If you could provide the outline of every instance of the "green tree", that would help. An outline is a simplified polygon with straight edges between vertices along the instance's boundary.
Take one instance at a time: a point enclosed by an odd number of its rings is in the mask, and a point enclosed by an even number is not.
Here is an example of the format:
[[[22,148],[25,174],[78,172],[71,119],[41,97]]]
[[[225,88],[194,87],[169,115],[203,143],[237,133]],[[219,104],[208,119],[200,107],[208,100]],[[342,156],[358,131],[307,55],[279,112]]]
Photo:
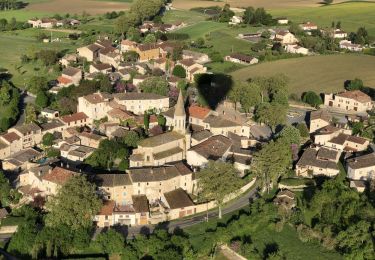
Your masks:
[[[300,135],[300,136],[305,138],[308,137],[309,137],[309,131],[305,123],[299,123],[297,126],[298,131],[299,129]]]
[[[46,217],[46,225],[52,227],[61,225],[65,225],[73,230],[77,230],[81,228],[87,228],[92,226],[92,220],[95,214],[100,210],[101,202],[96,193],[95,185],[87,181],[87,179],[83,176],[75,176],[71,178],[59,189],[57,194],[48,201],[46,206],[49,211]]]
[[[31,104],[27,104],[25,110],[25,123],[29,123],[34,122],[36,121],[37,117],[35,106]]]
[[[360,79],[356,78],[353,80],[348,81],[345,85],[345,88],[350,91],[355,90],[362,90],[364,87],[363,81]]]
[[[124,35],[132,28],[136,27],[139,23],[139,18],[136,13],[128,12],[117,18],[117,19],[115,22],[115,31],[120,34]]]
[[[3,206],[8,206],[10,199],[11,187],[8,179],[7,179],[2,171],[0,171],[0,206],[5,207]]]
[[[27,90],[34,94],[36,94],[40,92],[40,91],[44,91],[48,90],[48,79],[42,76],[33,76],[29,81]]]
[[[262,103],[256,108],[255,113],[255,117],[258,122],[266,124],[272,128],[272,131],[275,131],[276,126],[280,125],[285,124],[286,120],[287,111],[287,107],[281,104],[275,103]]]
[[[318,95],[313,91],[309,91],[305,93],[304,93],[302,97],[302,101],[312,106],[317,108],[323,103],[321,97]]]
[[[42,61],[45,66],[49,66],[54,64],[57,62],[58,58],[58,54],[56,51],[52,50],[41,50],[35,54],[36,58]]]
[[[134,131],[129,131],[124,135],[123,140],[124,144],[125,144],[129,147],[136,148],[138,145],[139,140],[140,142],[140,137],[138,133]]]
[[[42,138],[42,144],[47,147],[49,147],[53,145],[53,143],[54,139],[55,139],[53,134],[51,133],[46,133]]]
[[[159,114],[157,117],[158,125],[162,127],[163,129],[166,125],[166,119],[163,115]]]
[[[3,84],[3,86],[0,86],[0,104],[2,105],[6,105],[10,102],[11,98],[11,90],[9,84]]]
[[[169,87],[168,81],[160,77],[151,77],[149,78],[148,78],[141,83],[139,84],[139,88],[144,92],[149,93],[153,93],[158,94],[163,96],[167,96],[168,95]]]
[[[101,233],[96,238],[95,242],[99,247],[102,251],[108,254],[120,253],[123,250],[125,243],[124,237],[119,233],[112,229],[109,229],[107,232]]]
[[[37,106],[41,109],[47,107],[49,104],[49,99],[45,92],[43,91],[39,91],[36,97],[35,102],[36,106]]]
[[[286,125],[281,131],[279,135],[279,138],[283,141],[290,145],[292,144],[296,144],[299,145],[301,141],[301,136],[299,130],[293,126],[289,125]]]
[[[125,62],[135,62],[139,60],[139,54],[135,51],[127,51],[129,52],[124,52],[123,54],[123,58]]]
[[[144,38],[143,43],[148,44],[152,43],[156,43],[156,39],[157,40],[154,34],[149,34]]]
[[[94,167],[104,168],[108,170],[111,170],[115,162],[116,161],[125,159],[129,157],[129,152],[126,146],[122,143],[118,142],[115,140],[111,140],[105,139],[100,142],[98,149],[87,158],[85,162],[89,164]]]
[[[149,128],[150,120],[150,115],[148,113],[144,113],[144,125],[146,130],[150,129]]]
[[[253,7],[247,7],[245,10],[243,17],[243,20],[245,24],[252,24],[254,20],[254,13],[255,11]]]
[[[128,39],[135,42],[139,42],[141,38],[141,37],[140,33],[138,29],[134,27],[130,27],[126,34],[127,38]]]
[[[186,78],[186,70],[180,65],[176,65],[173,70],[172,74],[177,77],[185,79],[183,78]]]
[[[199,172],[198,181],[198,186],[200,191],[200,195],[207,200],[215,200],[218,206],[219,210],[219,219],[223,218],[222,217],[222,206],[226,197],[230,194],[234,194],[239,191],[243,184],[242,180],[238,176],[239,174],[232,164],[219,161],[216,162],[210,161],[206,168],[205,168]]]
[[[337,235],[338,248],[345,256],[348,259],[369,259],[373,258],[375,249],[374,247],[373,238],[370,232],[371,224],[363,220],[355,224],[350,225],[347,230],[342,231]]]
[[[291,166],[292,159],[290,147],[283,143],[272,141],[263,146],[262,149],[254,154],[252,164],[252,170],[257,176],[261,181],[266,188],[268,193],[272,183],[273,187],[277,182],[279,178],[287,174],[288,170]]]

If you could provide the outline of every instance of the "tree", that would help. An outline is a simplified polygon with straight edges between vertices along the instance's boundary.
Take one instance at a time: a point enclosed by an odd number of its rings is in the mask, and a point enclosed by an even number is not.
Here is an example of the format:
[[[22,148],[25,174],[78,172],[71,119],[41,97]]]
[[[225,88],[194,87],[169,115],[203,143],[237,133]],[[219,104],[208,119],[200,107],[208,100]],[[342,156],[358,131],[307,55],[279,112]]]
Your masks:
[[[38,94],[40,91],[44,91],[48,90],[48,79],[42,76],[33,76],[29,81],[28,87],[27,90],[34,94]]]
[[[89,164],[94,167],[104,168],[108,170],[111,170],[115,162],[119,160],[127,159],[129,155],[129,151],[127,147],[123,143],[112,140],[105,139],[100,142],[98,149],[87,158],[85,162]]]
[[[143,43],[147,44],[154,43],[155,43],[157,39],[156,38],[154,34],[148,34],[144,39]]]
[[[173,70],[172,74],[177,77],[182,78],[186,78],[186,70],[180,65],[176,65]]]
[[[36,58],[42,61],[45,66],[47,66],[52,65],[56,63],[58,59],[58,54],[56,51],[52,50],[41,50],[35,54]]]
[[[2,171],[0,171],[0,206],[4,207],[8,205],[10,201],[10,199],[11,187],[8,179],[7,179]]]
[[[299,123],[297,126],[298,131],[299,129],[300,135],[300,136],[305,138],[308,137],[309,137],[309,131],[305,123],[301,122],[303,123]]]
[[[291,151],[290,147],[284,144],[277,141],[272,141],[263,146],[262,149],[254,154],[252,164],[252,170],[262,182],[266,188],[268,193],[271,185],[275,185],[280,177],[286,174],[288,170],[291,165]]]
[[[199,172],[198,182],[198,186],[200,191],[200,195],[207,200],[215,200],[218,206],[219,210],[219,219],[223,218],[221,210],[225,199],[229,194],[236,193],[241,187],[243,183],[241,179],[238,176],[238,172],[232,164],[219,161],[216,162],[210,161],[206,168],[205,168]]]
[[[36,106],[37,106],[41,109],[47,107],[49,103],[49,99],[45,92],[43,91],[39,91],[36,97],[35,102]]]
[[[151,77],[146,79],[141,83],[139,85],[140,89],[144,92],[149,93],[153,93],[158,94],[163,96],[167,96],[168,95],[169,87],[168,81],[160,77]]]
[[[115,23],[115,31],[120,34],[124,35],[132,28],[137,27],[135,26],[139,24],[139,18],[136,13],[128,12],[118,17]]]
[[[141,38],[141,36],[139,30],[133,27],[130,27],[126,34],[127,38],[128,39],[135,42],[139,42]]]
[[[138,145],[139,140],[140,142],[140,138],[137,132],[133,131],[129,131],[124,135],[123,140],[124,144],[125,144],[129,147],[136,148]]]
[[[125,242],[124,237],[119,233],[112,229],[109,229],[107,232],[101,233],[96,237],[95,243],[100,247],[102,251],[108,254],[120,253],[123,250]]]
[[[261,93],[260,86],[257,84],[253,83],[249,83],[244,86],[243,89],[240,99],[240,101],[241,105],[245,112],[249,113],[252,108],[260,104],[261,102]]]
[[[164,6],[164,1],[162,0],[137,0],[132,3],[132,4],[130,8],[130,12],[136,15],[142,22],[146,20],[152,18],[158,14],[163,6]]]
[[[49,212],[46,217],[46,225],[52,227],[54,226],[65,225],[73,230],[77,230],[81,228],[86,228],[91,227],[93,218],[101,208],[101,202],[96,193],[95,185],[87,181],[87,179],[83,176],[72,176],[58,191],[58,193],[47,202],[47,208]]]
[[[144,125],[146,130],[150,129],[149,128],[150,122],[150,116],[147,112],[145,113],[144,114]]]
[[[355,224],[350,225],[348,229],[340,232],[337,237],[338,249],[349,259],[372,259],[375,250],[373,242],[373,238],[370,232],[371,224],[363,220]]]
[[[166,119],[163,115],[159,114],[157,117],[158,125],[162,127],[163,129],[166,125]]]
[[[205,46],[205,42],[204,38],[200,37],[194,42],[194,46],[198,48],[204,48]]]
[[[245,24],[252,24],[254,20],[254,13],[255,11],[253,7],[247,7],[245,10],[243,17],[243,20]]]
[[[135,62],[139,60],[139,54],[135,51],[128,51],[123,53],[123,58],[125,62]]]
[[[318,95],[313,91],[309,91],[305,93],[304,93],[302,97],[302,101],[312,106],[317,108],[323,103],[321,97]]]
[[[266,124],[272,128],[272,131],[275,131],[276,126],[284,124],[286,122],[287,108],[287,107],[281,104],[275,103],[271,102],[273,103],[262,103],[258,106],[257,107],[255,111],[255,118],[258,122]]]
[[[349,80],[345,82],[345,89],[350,90],[348,91],[357,90],[362,90],[364,87],[363,81],[360,79],[356,78],[353,80]]]
[[[53,145],[53,143],[54,139],[55,139],[53,134],[51,133],[46,133],[42,138],[42,144],[47,147],[49,147]]]
[[[25,110],[25,123],[30,123],[36,121],[37,118],[35,106],[31,104],[27,104]]]
[[[301,138],[299,130],[293,126],[287,125],[289,126],[285,126],[281,131],[279,135],[280,141],[282,141],[288,144],[289,145],[294,144],[299,145],[301,141]]]
[[[2,86],[0,86],[0,104],[4,106],[5,105],[6,105],[10,102],[11,98],[11,86],[9,84],[5,84]]]

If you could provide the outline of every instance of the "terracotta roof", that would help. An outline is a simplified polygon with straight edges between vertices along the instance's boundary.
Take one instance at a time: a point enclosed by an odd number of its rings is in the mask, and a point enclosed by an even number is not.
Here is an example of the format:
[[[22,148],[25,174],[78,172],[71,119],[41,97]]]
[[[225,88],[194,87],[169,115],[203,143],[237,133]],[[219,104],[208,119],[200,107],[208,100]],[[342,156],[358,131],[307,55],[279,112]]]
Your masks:
[[[209,127],[218,128],[230,127],[237,126],[241,125],[233,121],[227,119],[222,116],[209,115],[208,117],[204,119],[203,123],[207,123],[211,126]]]
[[[99,93],[95,93],[88,95],[84,96],[85,99],[92,104],[97,104],[105,101],[105,100],[101,94]]]
[[[115,205],[115,201],[109,200],[111,201],[104,201],[101,210],[100,208],[100,212],[96,215],[103,215],[108,216],[112,215]]]
[[[341,93],[337,94],[337,96],[346,98],[353,99],[359,102],[364,103],[371,102],[371,97],[370,97],[361,91],[359,90],[356,90],[352,91],[348,91]]]
[[[185,207],[194,206],[194,204],[193,202],[187,193],[182,188],[178,188],[178,189],[165,193],[164,192],[164,196],[171,210],[172,209],[185,208]]]
[[[231,58],[239,60],[245,62],[250,62],[255,58],[251,56],[238,53],[234,53],[229,55]]]
[[[14,132],[8,132],[10,133],[6,133],[0,136],[1,137],[10,143],[12,143],[12,142],[20,139],[21,137]]]
[[[121,45],[125,45],[132,46],[136,45],[136,42],[128,40],[124,39],[126,40],[122,40],[121,43]]]
[[[79,133],[78,136],[79,137],[83,137],[94,140],[98,141],[103,139],[107,137],[105,137],[97,134],[86,132],[81,132],[83,133]]]
[[[72,80],[62,76],[59,76],[57,79],[58,83],[61,84],[66,85],[68,84],[72,84]]]
[[[207,139],[213,135],[209,130],[203,130],[194,132],[193,133],[191,137],[196,140],[199,141],[206,139]]]
[[[34,123],[29,123],[27,124],[22,125],[18,126],[15,126],[14,129],[18,130],[20,132],[25,135],[33,132],[36,132],[42,129],[36,124]]]
[[[65,116],[62,116],[61,119],[63,122],[68,123],[77,121],[82,120],[88,119],[88,116],[83,112],[79,112],[77,113]]]
[[[156,44],[152,44],[152,43],[150,44],[141,44],[137,46],[138,49],[143,52],[146,51],[157,49],[159,49],[159,48]]]
[[[44,180],[55,183],[59,185],[63,185],[71,178],[76,175],[77,175],[77,173],[60,167],[55,167],[53,170],[42,177]]]
[[[121,120],[126,120],[130,118],[133,118],[133,116],[127,112],[117,108],[113,108],[115,109],[111,109],[107,114],[112,117],[115,118],[117,118]]]
[[[193,105],[189,107],[188,112],[190,117],[198,118],[203,120],[204,119],[208,116],[211,111],[209,108],[202,107],[195,105]]]
[[[132,198],[133,202],[133,206],[136,212],[138,213],[142,213],[149,212],[149,207],[147,197],[144,195],[133,195]]]
[[[178,176],[182,175],[179,170],[182,168],[178,168],[174,166],[160,166],[162,167],[146,168],[142,168],[130,169],[129,172],[130,177],[132,181],[136,183],[141,182],[158,182],[162,181],[169,180]],[[187,174],[185,171],[183,175]],[[183,170],[186,171],[185,167]]]
[[[131,181],[129,175],[127,174],[121,173],[123,174],[114,174],[106,173],[104,174],[97,174],[95,177],[96,182],[98,186],[105,187],[111,187],[122,186],[131,185]]]

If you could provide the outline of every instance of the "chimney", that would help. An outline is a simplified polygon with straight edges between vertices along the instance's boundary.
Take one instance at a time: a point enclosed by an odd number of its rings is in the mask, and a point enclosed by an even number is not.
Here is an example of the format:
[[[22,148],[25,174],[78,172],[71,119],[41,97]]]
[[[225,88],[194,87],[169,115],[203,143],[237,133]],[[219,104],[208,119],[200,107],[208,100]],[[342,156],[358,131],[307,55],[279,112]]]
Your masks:
[[[39,170],[38,172],[38,176],[41,176],[42,172],[42,170]]]
[[[62,168],[64,166],[62,161],[60,165]]]

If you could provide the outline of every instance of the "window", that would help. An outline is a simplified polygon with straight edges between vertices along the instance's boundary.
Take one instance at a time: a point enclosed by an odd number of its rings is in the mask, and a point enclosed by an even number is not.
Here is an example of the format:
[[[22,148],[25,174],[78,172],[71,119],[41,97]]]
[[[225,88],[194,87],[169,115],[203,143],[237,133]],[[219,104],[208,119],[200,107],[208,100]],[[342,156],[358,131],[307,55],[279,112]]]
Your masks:
[[[138,183],[138,187],[140,187],[140,183]]]
[[[148,181],[147,183],[147,187],[149,185]]]

